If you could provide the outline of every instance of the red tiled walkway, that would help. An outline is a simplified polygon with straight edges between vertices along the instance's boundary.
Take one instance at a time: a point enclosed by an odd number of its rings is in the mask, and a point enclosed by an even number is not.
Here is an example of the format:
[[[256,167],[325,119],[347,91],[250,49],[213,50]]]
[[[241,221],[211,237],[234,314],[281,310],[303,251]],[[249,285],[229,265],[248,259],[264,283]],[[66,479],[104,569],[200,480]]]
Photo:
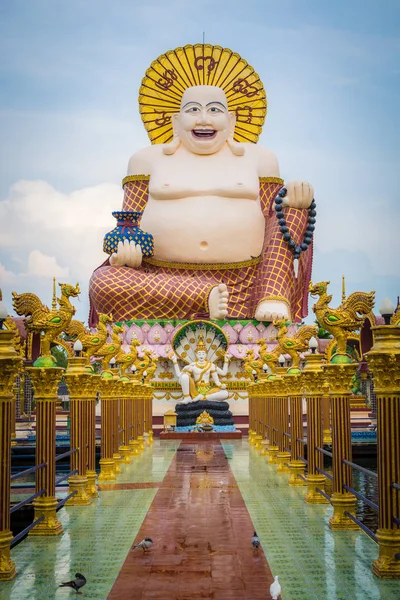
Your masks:
[[[152,537],[154,543],[149,553],[144,554],[141,549],[129,553],[109,595],[107,600],[185,600],[203,598],[218,600],[270,600],[269,587],[273,579],[262,549],[254,551],[250,542],[254,528],[220,442],[213,443],[201,442],[196,444],[182,443],[153,501],[135,541],[139,541],[146,536]]]

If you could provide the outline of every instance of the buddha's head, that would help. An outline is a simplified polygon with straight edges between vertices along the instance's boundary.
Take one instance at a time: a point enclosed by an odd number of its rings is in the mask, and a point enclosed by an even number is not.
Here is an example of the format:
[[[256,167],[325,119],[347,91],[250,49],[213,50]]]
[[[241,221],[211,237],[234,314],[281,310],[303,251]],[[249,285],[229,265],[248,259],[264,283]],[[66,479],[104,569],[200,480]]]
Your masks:
[[[235,114],[228,111],[228,105],[226,96],[223,90],[215,86],[201,85],[187,88],[183,94],[181,104],[180,112],[173,115],[172,119],[174,134],[174,140],[170,145],[171,155],[181,143],[186,149],[195,154],[213,154],[217,152],[227,143],[233,143],[233,136],[236,120]]]

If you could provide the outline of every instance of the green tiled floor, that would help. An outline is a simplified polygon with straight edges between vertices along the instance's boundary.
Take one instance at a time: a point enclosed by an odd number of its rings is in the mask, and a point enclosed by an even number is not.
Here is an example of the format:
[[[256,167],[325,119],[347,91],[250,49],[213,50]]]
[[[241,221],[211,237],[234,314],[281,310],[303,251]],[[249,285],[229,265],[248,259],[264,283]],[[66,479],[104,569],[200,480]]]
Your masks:
[[[306,488],[292,488],[287,485],[288,475],[276,475],[276,467],[270,465],[244,442],[222,442],[230,465],[257,531],[262,540],[264,551],[273,573],[279,575],[283,590],[282,600],[400,600],[400,581],[380,581],[372,575],[371,564],[377,553],[377,546],[362,532],[332,532],[327,525],[332,509],[326,506],[309,506],[302,501]],[[157,487],[146,489],[118,490],[103,491],[98,499],[88,507],[62,509],[58,514],[65,532],[56,538],[28,538],[11,551],[19,575],[11,582],[0,583],[0,600],[56,600],[72,598],[76,595],[67,588],[58,588],[59,583],[70,579],[78,569],[86,575],[88,583],[84,590],[84,599],[105,600],[117,576],[134,539],[157,491]],[[180,442],[155,442],[152,448],[148,448],[129,465],[124,465],[116,483],[162,482]]]
[[[306,487],[288,487],[288,474],[276,474],[276,466],[268,465],[265,457],[260,456],[244,442],[222,442],[231,467],[258,534],[262,540],[263,548],[273,574],[278,575],[282,586],[282,596],[284,600],[400,600],[400,581],[393,580],[385,581],[374,577],[371,570],[372,561],[378,556],[378,546],[362,532],[332,532],[327,525],[333,508],[327,505],[311,506],[303,502]]]
[[[29,537],[20,543],[12,552],[12,557],[17,566],[18,576],[12,582],[0,582],[0,600],[49,600],[75,597],[69,588],[58,588],[59,582],[71,580],[77,570],[84,573],[89,582],[84,590],[84,598],[94,600],[105,600],[109,592],[156,493],[158,488],[146,489],[107,491],[100,493],[100,497],[87,507],[69,507],[59,510],[58,515],[64,529],[64,534],[53,538],[35,538]],[[174,455],[177,442],[163,442],[163,448],[156,441],[154,449],[148,448],[129,465],[122,466],[123,473],[118,477],[117,483],[132,482],[140,483],[162,481]]]

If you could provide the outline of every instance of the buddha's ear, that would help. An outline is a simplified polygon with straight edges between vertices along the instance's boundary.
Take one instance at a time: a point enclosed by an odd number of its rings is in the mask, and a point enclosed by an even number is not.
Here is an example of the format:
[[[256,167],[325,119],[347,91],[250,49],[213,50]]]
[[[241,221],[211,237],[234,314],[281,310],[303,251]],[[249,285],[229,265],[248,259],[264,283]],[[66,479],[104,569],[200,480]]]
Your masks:
[[[236,119],[236,114],[233,112],[229,112],[229,135],[233,138],[236,123],[237,117]]]
[[[173,113],[171,116],[171,120],[173,131],[173,140],[169,143],[164,145],[163,152],[166,155],[173,155],[179,147],[180,143],[180,139],[177,130],[177,119],[180,113]]]

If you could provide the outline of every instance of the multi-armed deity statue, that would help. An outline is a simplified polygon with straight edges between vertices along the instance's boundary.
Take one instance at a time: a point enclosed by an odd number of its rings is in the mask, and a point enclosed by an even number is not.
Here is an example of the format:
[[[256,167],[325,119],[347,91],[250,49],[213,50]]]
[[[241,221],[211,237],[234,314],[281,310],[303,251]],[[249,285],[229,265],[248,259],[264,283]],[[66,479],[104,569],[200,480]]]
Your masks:
[[[258,75],[240,56],[217,46],[199,44],[170,51],[154,61],[143,79],[139,97],[140,111],[152,145],[136,152],[129,161],[127,177],[123,180],[124,192],[123,210],[114,213],[118,220],[116,229],[105,237],[104,248],[110,255],[109,260],[92,274],[90,288],[92,325],[96,322],[96,312],[112,313],[117,321],[133,319],[188,319],[197,314],[213,319],[234,318],[254,318],[262,322],[284,317],[298,322],[307,312],[307,293],[311,270],[311,246],[316,213],[312,186],[304,181],[285,183],[281,178],[277,159],[271,151],[257,144],[266,113],[266,94]]]

